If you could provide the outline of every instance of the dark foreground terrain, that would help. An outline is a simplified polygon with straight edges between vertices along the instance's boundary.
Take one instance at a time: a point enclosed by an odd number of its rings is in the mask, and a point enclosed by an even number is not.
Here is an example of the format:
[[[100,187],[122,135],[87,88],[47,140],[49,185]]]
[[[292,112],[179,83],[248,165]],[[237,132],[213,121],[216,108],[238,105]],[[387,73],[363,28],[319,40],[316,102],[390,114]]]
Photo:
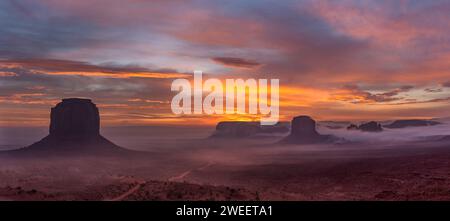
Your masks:
[[[273,144],[276,138],[236,140],[209,139],[185,140],[178,146],[167,145],[166,149],[161,148],[136,156],[54,156],[47,158],[39,158],[2,156],[0,174],[0,199],[5,200],[450,200],[450,143],[445,141],[421,142],[384,142],[316,145],[285,145]]]
[[[106,128],[101,132],[112,141],[102,139],[96,129],[92,139],[87,140],[82,147],[78,147],[82,142],[73,139],[51,140],[53,134],[21,151],[0,152],[0,200],[7,200],[450,200],[450,142],[448,134],[450,127],[448,122],[430,126],[398,128],[372,132],[352,130],[320,123],[318,127],[310,117],[299,117],[300,121],[311,124],[290,132],[296,139],[291,142],[282,142],[289,132],[269,134],[252,134],[246,137],[212,136],[212,128],[136,127]],[[45,130],[9,128],[1,131],[2,150],[10,150],[35,142],[46,134]],[[303,142],[313,134],[317,139],[311,144]]]

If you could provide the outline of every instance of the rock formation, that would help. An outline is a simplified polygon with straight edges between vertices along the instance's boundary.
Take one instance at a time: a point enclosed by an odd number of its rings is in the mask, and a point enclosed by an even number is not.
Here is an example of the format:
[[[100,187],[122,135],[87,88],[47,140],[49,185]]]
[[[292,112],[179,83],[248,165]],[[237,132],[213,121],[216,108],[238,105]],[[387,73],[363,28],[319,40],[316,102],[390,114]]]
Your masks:
[[[307,116],[296,116],[291,122],[291,132],[286,138],[281,141],[284,143],[309,144],[318,143],[326,143],[333,142],[337,140],[337,138],[331,135],[323,135],[319,134],[316,130],[316,123],[311,117]]]
[[[379,132],[383,131],[381,124],[378,123],[374,121],[369,121],[371,122],[364,123],[358,126],[359,125],[354,124],[350,124],[347,128],[347,130],[360,130],[366,132]]]
[[[51,119],[49,132],[51,136],[61,140],[70,140],[77,139],[84,140],[94,138],[100,136],[100,120],[98,108],[96,106],[91,100],[87,99],[69,98],[71,99],[64,99],[54,107],[51,110]]]
[[[381,132],[383,130],[380,124],[374,121],[372,121],[365,123],[361,124],[358,128],[362,131],[367,132]]]
[[[393,129],[396,128],[414,127],[421,126],[431,126],[440,124],[440,122],[428,120],[421,120],[412,119],[408,120],[397,120],[390,124],[384,126],[384,127]]]
[[[359,130],[359,127],[358,126],[354,124],[350,124],[347,128],[347,130]]]
[[[287,123],[280,122],[275,125],[260,125],[260,122],[250,122],[228,121],[224,121],[218,123],[216,127],[216,131],[214,133],[211,137],[219,137],[240,138],[251,137],[251,136],[267,134],[282,133],[287,133],[289,130]]]
[[[318,127],[325,127],[329,129],[336,130],[344,128],[349,124],[350,124],[350,122],[344,121],[318,121],[317,124]]]
[[[17,150],[20,152],[32,152],[41,151],[49,154],[63,152],[77,153],[90,152],[95,152],[110,153],[116,151],[124,151],[126,150],[119,147],[102,136],[100,134],[100,120],[98,108],[89,99],[71,98],[69,99],[64,99],[54,107],[51,110],[51,119],[49,131],[49,135],[45,137],[41,140],[27,147]]]

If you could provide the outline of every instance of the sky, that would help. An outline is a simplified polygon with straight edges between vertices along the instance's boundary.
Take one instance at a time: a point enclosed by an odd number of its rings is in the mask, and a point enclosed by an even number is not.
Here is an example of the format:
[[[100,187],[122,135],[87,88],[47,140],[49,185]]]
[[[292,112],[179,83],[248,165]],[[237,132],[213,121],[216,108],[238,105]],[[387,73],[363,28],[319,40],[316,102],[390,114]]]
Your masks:
[[[390,119],[450,117],[450,21],[450,1],[401,0],[397,1],[361,1],[357,0],[325,1],[299,0],[295,1],[239,0],[216,1],[166,0],[143,1],[137,0],[1,0],[0,5],[0,126],[13,126],[48,125],[49,110],[63,98],[72,97],[91,98],[99,107],[103,125],[119,125],[214,124],[221,120],[254,120],[260,117],[249,115],[208,116],[204,115],[174,115],[170,108],[171,99],[177,93],[170,90],[171,81],[178,78],[192,79],[193,70],[202,70],[207,77],[223,79],[228,78],[280,79],[280,106],[281,120],[288,120],[297,115],[310,115],[319,120],[385,120]]]

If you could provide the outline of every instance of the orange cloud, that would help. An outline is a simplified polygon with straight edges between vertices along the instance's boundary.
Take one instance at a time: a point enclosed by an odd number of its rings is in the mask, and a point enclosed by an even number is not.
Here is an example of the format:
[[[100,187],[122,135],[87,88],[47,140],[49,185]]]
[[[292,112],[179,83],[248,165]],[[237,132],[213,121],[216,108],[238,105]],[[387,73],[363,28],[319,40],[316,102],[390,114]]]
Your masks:
[[[36,104],[43,105],[41,104],[51,105],[55,104],[60,100],[58,99],[51,99],[47,98],[45,94],[41,93],[19,93],[17,94],[13,94],[9,96],[0,96],[0,103],[7,104]]]
[[[158,70],[152,70],[147,68],[135,66],[94,65],[84,62],[64,60],[46,59],[10,59],[8,60],[0,60],[0,68],[7,69],[12,69],[19,68],[26,69],[31,72],[36,74],[59,75],[70,75],[83,76],[96,77],[119,78],[158,78],[162,79],[169,78],[176,78],[189,77],[190,74],[181,73],[171,70],[162,69]]]
[[[174,78],[185,78],[191,76],[187,74],[175,73],[168,73],[146,72],[140,72],[136,73],[124,72],[117,72],[113,73],[101,72],[82,72],[74,71],[58,72],[54,72],[48,71],[50,72],[42,72],[42,74],[55,75],[69,75],[80,76],[97,77],[118,78],[155,78],[162,79],[169,78],[167,79]]]
[[[10,77],[17,76],[17,74],[13,72],[10,72],[0,71],[0,77]]]

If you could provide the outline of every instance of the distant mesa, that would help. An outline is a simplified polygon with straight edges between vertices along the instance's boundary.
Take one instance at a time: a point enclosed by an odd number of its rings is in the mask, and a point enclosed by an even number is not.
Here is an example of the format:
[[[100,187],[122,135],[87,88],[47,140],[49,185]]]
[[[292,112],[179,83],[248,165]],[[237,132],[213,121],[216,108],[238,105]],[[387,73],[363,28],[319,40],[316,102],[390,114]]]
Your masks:
[[[280,122],[274,125],[261,125],[260,122],[254,122],[232,121],[222,121],[217,124],[215,131],[211,137],[216,138],[246,138],[254,136],[264,135],[268,135],[280,133],[285,133],[289,132],[289,124],[285,122]]]
[[[41,140],[27,147],[14,151],[19,152],[30,152],[41,151],[49,154],[62,151],[63,152],[77,153],[88,152],[110,153],[116,151],[123,151],[127,150],[116,145],[102,136],[100,134],[100,118],[98,109],[94,103],[89,99],[73,98],[64,99],[54,107],[51,109],[49,135],[45,137]]]
[[[394,129],[399,128],[412,127],[427,126],[431,126],[441,124],[440,122],[428,120],[423,120],[412,119],[408,120],[397,120],[390,124],[384,126],[384,127]]]
[[[359,126],[359,128],[361,131],[368,132],[379,132],[383,131],[382,125],[377,122],[373,121],[369,121],[371,122],[364,123]]]
[[[311,117],[307,116],[296,116],[291,122],[291,133],[285,138],[281,141],[282,143],[301,144],[327,143],[332,143],[338,140],[338,138],[331,135],[323,135],[319,134],[316,130],[316,122]]]
[[[331,129],[335,129],[333,130],[338,129],[342,129],[343,127],[344,126],[339,126],[329,125],[325,125],[326,128]]]
[[[347,130],[359,130],[365,132],[379,132],[383,131],[382,125],[377,122],[373,121],[369,121],[371,122],[364,123],[358,126],[355,124],[350,124],[347,128]]]
[[[259,122],[241,122],[231,121],[227,121],[225,122],[219,122],[216,126],[216,130],[212,136],[213,137],[234,137],[238,138],[243,137],[248,137],[254,135],[258,133],[260,129],[260,125]]]
[[[319,121],[318,123],[317,121],[317,126],[320,127],[324,127],[330,129],[336,130],[337,129],[341,129],[347,127],[345,126],[351,123],[347,121]]]
[[[358,126],[354,124],[350,124],[347,128],[347,130],[359,130],[359,127]]]

